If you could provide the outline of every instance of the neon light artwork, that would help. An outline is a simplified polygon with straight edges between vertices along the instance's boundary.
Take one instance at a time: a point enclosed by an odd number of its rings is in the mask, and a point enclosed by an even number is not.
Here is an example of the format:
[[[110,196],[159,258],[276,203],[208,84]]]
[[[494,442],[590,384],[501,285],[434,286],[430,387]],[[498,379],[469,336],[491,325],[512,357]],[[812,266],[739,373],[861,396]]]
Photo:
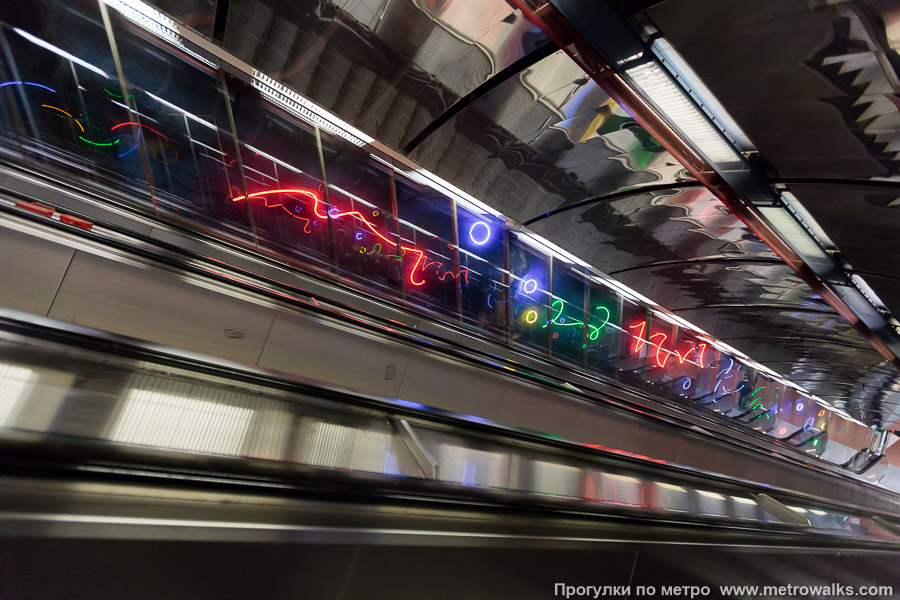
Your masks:
[[[126,98],[132,98],[134,94],[129,94],[124,96],[122,95],[116,94],[112,92],[108,89],[104,87],[103,89],[109,96],[121,99]]]
[[[489,308],[493,308],[494,306],[491,301],[495,293],[500,292],[497,282],[492,280],[492,286],[488,293],[486,303]],[[509,302],[509,298],[501,301],[494,298],[494,304],[504,304]]]
[[[658,344],[656,344],[657,348],[655,359],[656,363],[659,367],[664,368],[670,356],[667,352],[665,357],[661,359],[660,352],[663,351],[663,345],[668,336],[668,335],[662,332],[651,335],[649,339],[652,340],[657,337],[662,336],[663,340]]]
[[[53,93],[57,93],[55,90],[45,85],[40,84],[32,82],[20,81],[9,81],[7,82],[0,83],[0,88],[10,85],[16,85],[31,86],[41,88],[49,91]]]
[[[111,132],[121,127],[126,126],[134,126],[146,129],[155,133],[164,139],[165,141],[170,143],[172,141],[170,139],[160,132],[152,127],[142,124],[135,122],[122,122],[110,128]]]
[[[468,286],[468,269],[461,269],[459,272],[455,273],[449,270],[443,273],[439,278],[442,282],[449,276],[458,281],[461,276]]]
[[[636,341],[634,349],[634,353],[638,353],[642,347],[646,344],[646,340],[643,337],[646,327],[646,321],[634,325],[628,326],[629,330],[637,327],[641,328],[640,329],[636,336]]]
[[[329,216],[334,219],[345,217],[352,217],[358,220],[377,237],[387,244],[396,245],[389,238],[384,235],[358,211],[352,211],[340,212],[337,208],[332,208],[327,215],[320,212],[321,200],[317,194],[308,190],[288,188],[269,190],[234,197],[230,200],[234,202],[277,194],[292,194],[305,197],[313,202],[313,212],[319,219],[327,219]],[[414,254],[416,258],[410,270],[409,283],[415,286],[421,286],[425,284],[424,280],[416,281],[415,276],[417,270],[425,258],[424,251],[410,246],[401,246],[401,250]]]
[[[522,287],[522,291],[526,294],[530,294],[534,293],[537,289],[538,284],[535,279],[528,279],[523,282]],[[530,290],[528,288],[529,284],[533,284]]]
[[[84,128],[78,120],[72,115],[66,111],[54,106],[43,104],[42,103],[42,107],[51,109],[59,112],[73,120],[79,127],[83,133],[86,132]]]
[[[103,143],[99,142],[95,142],[87,139],[80,135],[77,137],[83,141],[92,145],[105,147],[112,146],[119,143],[121,141],[118,139],[113,140],[115,141]]]
[[[563,300],[557,299],[551,304],[551,324],[559,326],[570,327],[587,327],[589,331],[588,338],[592,341],[597,340],[603,328],[609,321],[611,315],[609,310],[605,307],[598,305],[595,309],[604,311],[606,315],[602,323],[598,326],[588,323],[586,323],[570,318],[567,323],[566,318],[563,314],[565,303]],[[546,327],[546,324],[541,327]]]
[[[265,208],[276,208],[280,207],[289,215],[293,218],[297,219],[304,222],[304,227],[303,229],[304,233],[313,233],[309,228],[310,224],[310,220],[306,218],[302,217],[298,215],[287,207],[282,203],[270,204],[268,198],[263,198],[265,203]]]
[[[699,344],[700,351],[698,355],[698,361],[700,368],[706,368],[704,364],[703,358],[707,345],[705,342]]]
[[[471,241],[475,244],[480,246],[486,244],[489,240],[491,236],[491,230],[487,223],[483,221],[478,221],[471,226],[468,233]],[[483,234],[479,237],[477,229],[479,226],[483,227]]]
[[[524,317],[526,322],[530,324],[534,324],[537,320],[539,315],[537,313],[533,308],[525,313]]]

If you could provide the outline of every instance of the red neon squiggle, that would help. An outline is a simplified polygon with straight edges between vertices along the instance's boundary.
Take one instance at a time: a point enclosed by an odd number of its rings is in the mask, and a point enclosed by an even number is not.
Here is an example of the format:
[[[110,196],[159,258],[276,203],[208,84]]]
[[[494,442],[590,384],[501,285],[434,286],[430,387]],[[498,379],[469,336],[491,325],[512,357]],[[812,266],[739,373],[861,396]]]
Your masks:
[[[699,348],[698,361],[700,367],[705,369],[703,358],[707,345],[706,343],[702,343],[697,347]]]
[[[317,194],[306,190],[287,188],[281,188],[232,197],[232,202],[274,194],[293,194],[302,195],[313,200],[313,211],[316,216],[323,219],[329,218],[329,214],[322,214],[319,210],[321,201]],[[395,243],[385,236],[358,211],[349,211],[345,212],[337,212],[330,215],[333,220],[346,216],[356,217],[378,238],[391,245]],[[417,255],[416,259],[410,271],[409,281],[412,285],[419,286],[426,284],[424,280],[416,281],[414,277],[419,266],[425,258],[423,250],[401,245],[401,249]]]
[[[267,208],[273,208],[280,207],[290,216],[297,219],[305,222],[303,231],[308,234],[312,232],[308,229],[310,225],[310,220],[306,218],[298,216],[293,212],[283,205],[283,203],[273,204],[270,205],[268,198],[264,198],[265,206]]]
[[[663,336],[663,340],[657,345],[656,358],[656,362],[658,366],[664,368],[667,361],[670,357],[668,353],[665,355],[664,360],[660,360],[660,353],[663,349],[663,345],[668,336],[667,334],[661,332],[651,335],[649,339],[652,340],[659,336]]]
[[[149,130],[157,134],[162,137],[165,141],[170,143],[172,141],[163,134],[157,130],[149,126],[135,122],[123,122],[111,127],[111,131],[123,126],[130,125],[138,126]]]
[[[645,345],[646,341],[642,337],[644,333],[646,326],[646,322],[641,322],[641,323],[634,325],[629,326],[628,328],[640,327],[640,331],[638,333],[636,337],[636,341],[634,351],[635,353],[639,352],[641,348]]]
[[[675,349],[674,351],[677,356],[679,363],[679,364],[683,364],[684,362],[690,354],[691,352],[695,350],[695,348],[691,348],[682,355]]]
[[[467,277],[468,273],[468,269],[461,269],[458,273],[454,273],[448,270],[439,278],[442,281],[444,281],[448,275],[457,280],[458,283],[459,279],[461,275],[467,285],[469,283]]]

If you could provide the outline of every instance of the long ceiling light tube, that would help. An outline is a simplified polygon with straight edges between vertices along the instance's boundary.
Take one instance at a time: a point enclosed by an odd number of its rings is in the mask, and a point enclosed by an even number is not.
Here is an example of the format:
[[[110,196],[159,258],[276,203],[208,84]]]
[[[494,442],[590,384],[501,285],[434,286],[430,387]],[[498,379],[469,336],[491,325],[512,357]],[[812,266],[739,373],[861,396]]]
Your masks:
[[[111,78],[108,74],[98,67],[58,47],[19,28],[12,28],[17,34],[33,43],[91,71],[107,79]]]
[[[254,69],[252,74],[253,78],[253,86],[259,90],[265,98],[302,119],[332,134],[343,138],[361,147],[374,141],[372,137],[359,130],[303,96],[258,70]]]
[[[171,17],[140,0],[101,0],[108,6],[114,9],[127,19],[151,33],[177,47],[194,58],[213,68],[219,67],[216,63],[187,47],[178,31],[178,25]]]
[[[717,164],[740,163],[741,158],[718,130],[715,129],[708,119],[665,70],[655,62],[651,61],[625,70],[625,73],[645,95],[684,135],[690,141],[711,161]]]

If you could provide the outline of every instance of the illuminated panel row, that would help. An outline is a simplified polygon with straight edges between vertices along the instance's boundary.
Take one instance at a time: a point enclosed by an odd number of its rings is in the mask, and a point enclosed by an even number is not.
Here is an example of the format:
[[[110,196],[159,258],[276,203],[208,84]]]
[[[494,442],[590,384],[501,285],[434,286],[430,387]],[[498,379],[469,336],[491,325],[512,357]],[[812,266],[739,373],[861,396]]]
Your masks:
[[[274,100],[267,85],[289,100],[297,94],[260,76],[247,80],[221,74],[175,45],[149,50],[149,42],[125,21],[111,26],[128,88],[111,75],[117,71],[96,5],[67,5],[37,0],[29,11],[0,11],[4,52],[0,58],[0,127],[4,147],[23,161],[89,178],[134,198],[135,208],[263,253],[297,269],[312,270],[366,287],[390,301],[455,320],[475,330],[552,357],[579,369],[647,390],[692,408],[715,413],[738,425],[784,439],[814,455],[824,454],[832,428],[861,448],[872,438],[861,427],[820,405],[795,386],[694,327],[530,233],[508,227],[501,215],[431,174],[396,163],[366,147],[367,137],[338,135],[341,124],[303,98],[291,100],[313,117]],[[134,403],[149,419],[158,400]],[[193,414],[202,407],[172,405],[169,409]]]

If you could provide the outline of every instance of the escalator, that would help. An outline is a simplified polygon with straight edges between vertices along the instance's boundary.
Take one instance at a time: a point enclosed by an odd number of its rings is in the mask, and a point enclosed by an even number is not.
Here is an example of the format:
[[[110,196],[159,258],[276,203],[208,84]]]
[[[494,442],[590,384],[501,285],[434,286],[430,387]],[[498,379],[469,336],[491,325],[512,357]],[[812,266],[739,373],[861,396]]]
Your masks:
[[[900,523],[893,514],[725,476],[389,398],[360,394],[309,380],[6,311],[0,336],[0,470],[0,538],[3,597],[41,596],[50,589],[91,590],[92,597],[159,597],[160,593],[197,597],[269,597],[303,589],[303,597],[372,597],[371,590],[393,590],[393,597],[553,598],[555,584],[617,586],[706,585],[715,597],[719,586],[817,583],[824,572],[843,585],[890,585],[900,546]]]
[[[855,482],[872,473],[864,460],[857,476],[824,463],[813,466],[789,444],[773,443],[674,406],[658,404],[646,395],[594,379],[421,317],[409,322],[410,315],[306,277],[279,272],[279,279],[291,281],[293,286],[278,285],[276,280],[253,274],[265,265],[240,269],[173,245],[139,240],[104,222],[89,231],[67,230],[41,216],[13,208],[7,211],[0,240],[7,241],[0,265],[15,285],[7,288],[28,311],[209,355],[431,406],[671,462],[885,509],[894,508],[897,498],[873,488],[862,491]]]

